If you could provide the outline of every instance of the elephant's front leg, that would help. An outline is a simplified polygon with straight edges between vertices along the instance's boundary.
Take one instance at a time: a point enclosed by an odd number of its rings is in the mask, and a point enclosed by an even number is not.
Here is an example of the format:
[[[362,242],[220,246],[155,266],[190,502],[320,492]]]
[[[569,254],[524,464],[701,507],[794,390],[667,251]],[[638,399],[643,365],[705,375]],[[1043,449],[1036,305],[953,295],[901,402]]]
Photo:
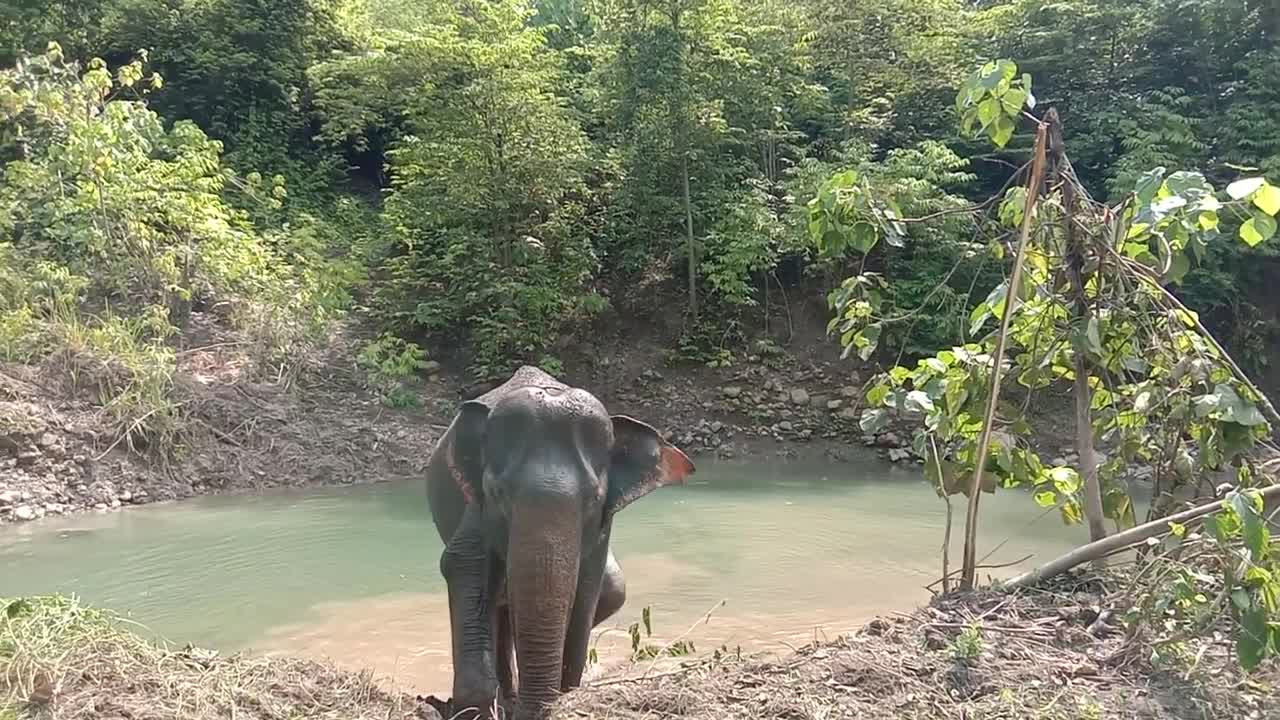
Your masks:
[[[453,681],[453,704],[456,711],[473,707],[484,713],[493,705],[498,685],[495,664],[493,622],[493,598],[491,594],[492,561],[482,534],[479,508],[471,504],[465,511],[461,523],[447,545],[441,559],[441,571],[446,580],[448,591],[452,641]]]

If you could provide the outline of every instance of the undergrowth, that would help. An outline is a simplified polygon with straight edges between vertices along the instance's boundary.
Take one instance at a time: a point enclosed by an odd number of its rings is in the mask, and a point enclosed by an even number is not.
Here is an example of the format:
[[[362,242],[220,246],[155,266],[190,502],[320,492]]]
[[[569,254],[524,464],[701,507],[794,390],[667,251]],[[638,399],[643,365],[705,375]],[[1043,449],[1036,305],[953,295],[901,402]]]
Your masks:
[[[281,177],[239,176],[225,164],[221,145],[188,121],[167,124],[148,108],[143,95],[163,84],[158,75],[145,76],[141,59],[110,72],[99,59],[82,66],[66,61],[56,43],[48,51],[0,72],[0,159],[6,160],[0,191],[0,362],[43,364],[98,402],[116,433],[111,443],[136,450],[146,446],[169,449],[183,429],[183,400],[176,391],[177,341],[197,310],[212,313],[234,332],[249,362],[248,371],[278,382],[288,381],[353,302],[353,290],[364,278],[361,263],[341,248],[342,235],[320,216],[283,211],[288,194]]]
[[[106,717],[193,719],[235,717],[248,719],[294,717],[330,719],[413,717],[416,704],[411,697],[377,687],[368,673],[354,674],[304,660],[221,657],[215,652],[190,646],[177,650],[146,640],[143,629],[116,614],[87,606],[74,597],[50,596],[8,599],[0,598],[0,719],[55,717],[65,720]]]

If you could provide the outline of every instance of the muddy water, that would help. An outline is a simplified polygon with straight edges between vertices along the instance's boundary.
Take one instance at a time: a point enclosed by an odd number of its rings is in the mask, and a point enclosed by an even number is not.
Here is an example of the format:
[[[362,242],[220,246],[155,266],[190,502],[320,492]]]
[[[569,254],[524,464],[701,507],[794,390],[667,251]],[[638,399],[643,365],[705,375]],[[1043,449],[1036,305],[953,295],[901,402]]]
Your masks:
[[[441,546],[426,509],[424,487],[415,483],[205,499],[135,509],[128,512],[31,523],[0,531],[0,596],[31,593],[76,593],[88,602],[120,610],[171,642],[328,658],[353,668],[368,667],[402,687],[423,692],[447,692],[450,672],[447,603],[437,565]],[[630,642],[625,630],[650,605],[656,643],[682,636],[704,651],[723,645],[751,650],[782,650],[819,634],[834,635],[853,628],[874,614],[906,609],[929,596],[924,587],[938,576],[944,507],[914,468],[890,466],[868,455],[865,462],[836,465],[798,462],[715,463],[703,459],[690,486],[664,489],[630,506],[615,522],[615,550],[628,578],[628,603],[596,641],[604,666],[623,662]],[[984,497],[981,551],[992,565],[1032,556],[1016,566],[988,572],[1008,574],[1059,553],[1083,535],[1083,528],[1064,528],[1055,514],[1045,516],[1026,494],[1003,491]],[[962,524],[963,508],[956,502],[956,527]],[[958,531],[951,556],[959,558]]]

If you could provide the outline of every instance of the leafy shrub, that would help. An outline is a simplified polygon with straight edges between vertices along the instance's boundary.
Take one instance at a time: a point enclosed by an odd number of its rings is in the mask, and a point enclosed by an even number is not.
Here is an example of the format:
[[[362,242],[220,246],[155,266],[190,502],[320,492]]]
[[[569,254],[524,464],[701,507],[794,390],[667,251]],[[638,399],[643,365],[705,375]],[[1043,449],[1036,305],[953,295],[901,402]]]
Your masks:
[[[366,371],[369,386],[379,393],[385,403],[392,407],[407,407],[417,404],[417,395],[406,386],[416,380],[416,373],[426,367],[426,352],[415,343],[408,342],[389,333],[385,333],[366,345],[358,354],[356,360],[358,366]]]
[[[179,121],[170,128],[140,99],[144,90],[162,85],[158,75],[145,78],[141,60],[120,67],[113,76],[100,60],[91,61],[83,73],[52,43],[48,52],[0,73],[0,151],[9,157],[0,189],[0,306],[0,350],[8,360],[32,361],[46,355],[60,360],[76,382],[91,385],[131,446],[140,438],[167,439],[177,430],[179,415],[171,381],[177,359],[168,343],[197,304],[221,304],[258,349],[258,358],[274,365],[295,360],[299,350],[323,336],[324,327],[352,302],[351,287],[361,280],[358,264],[333,254],[336,230],[322,221],[300,216],[297,222],[260,230],[247,211],[227,201],[229,194],[249,203],[278,208],[285,194],[279,177],[268,184],[255,174],[240,179],[223,165],[220,145],[189,122]]]

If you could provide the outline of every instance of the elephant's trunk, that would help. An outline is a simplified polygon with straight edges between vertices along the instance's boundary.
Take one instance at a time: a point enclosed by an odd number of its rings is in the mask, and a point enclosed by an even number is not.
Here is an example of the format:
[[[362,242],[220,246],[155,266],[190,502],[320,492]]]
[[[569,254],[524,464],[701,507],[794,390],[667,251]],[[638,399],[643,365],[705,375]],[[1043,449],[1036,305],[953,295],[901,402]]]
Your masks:
[[[540,720],[548,716],[550,707],[560,693],[567,626],[575,600],[581,552],[581,500],[569,494],[537,493],[537,498],[524,498],[516,504],[511,516],[508,557],[508,602],[512,610],[518,668],[520,675],[519,704],[515,720]]]

